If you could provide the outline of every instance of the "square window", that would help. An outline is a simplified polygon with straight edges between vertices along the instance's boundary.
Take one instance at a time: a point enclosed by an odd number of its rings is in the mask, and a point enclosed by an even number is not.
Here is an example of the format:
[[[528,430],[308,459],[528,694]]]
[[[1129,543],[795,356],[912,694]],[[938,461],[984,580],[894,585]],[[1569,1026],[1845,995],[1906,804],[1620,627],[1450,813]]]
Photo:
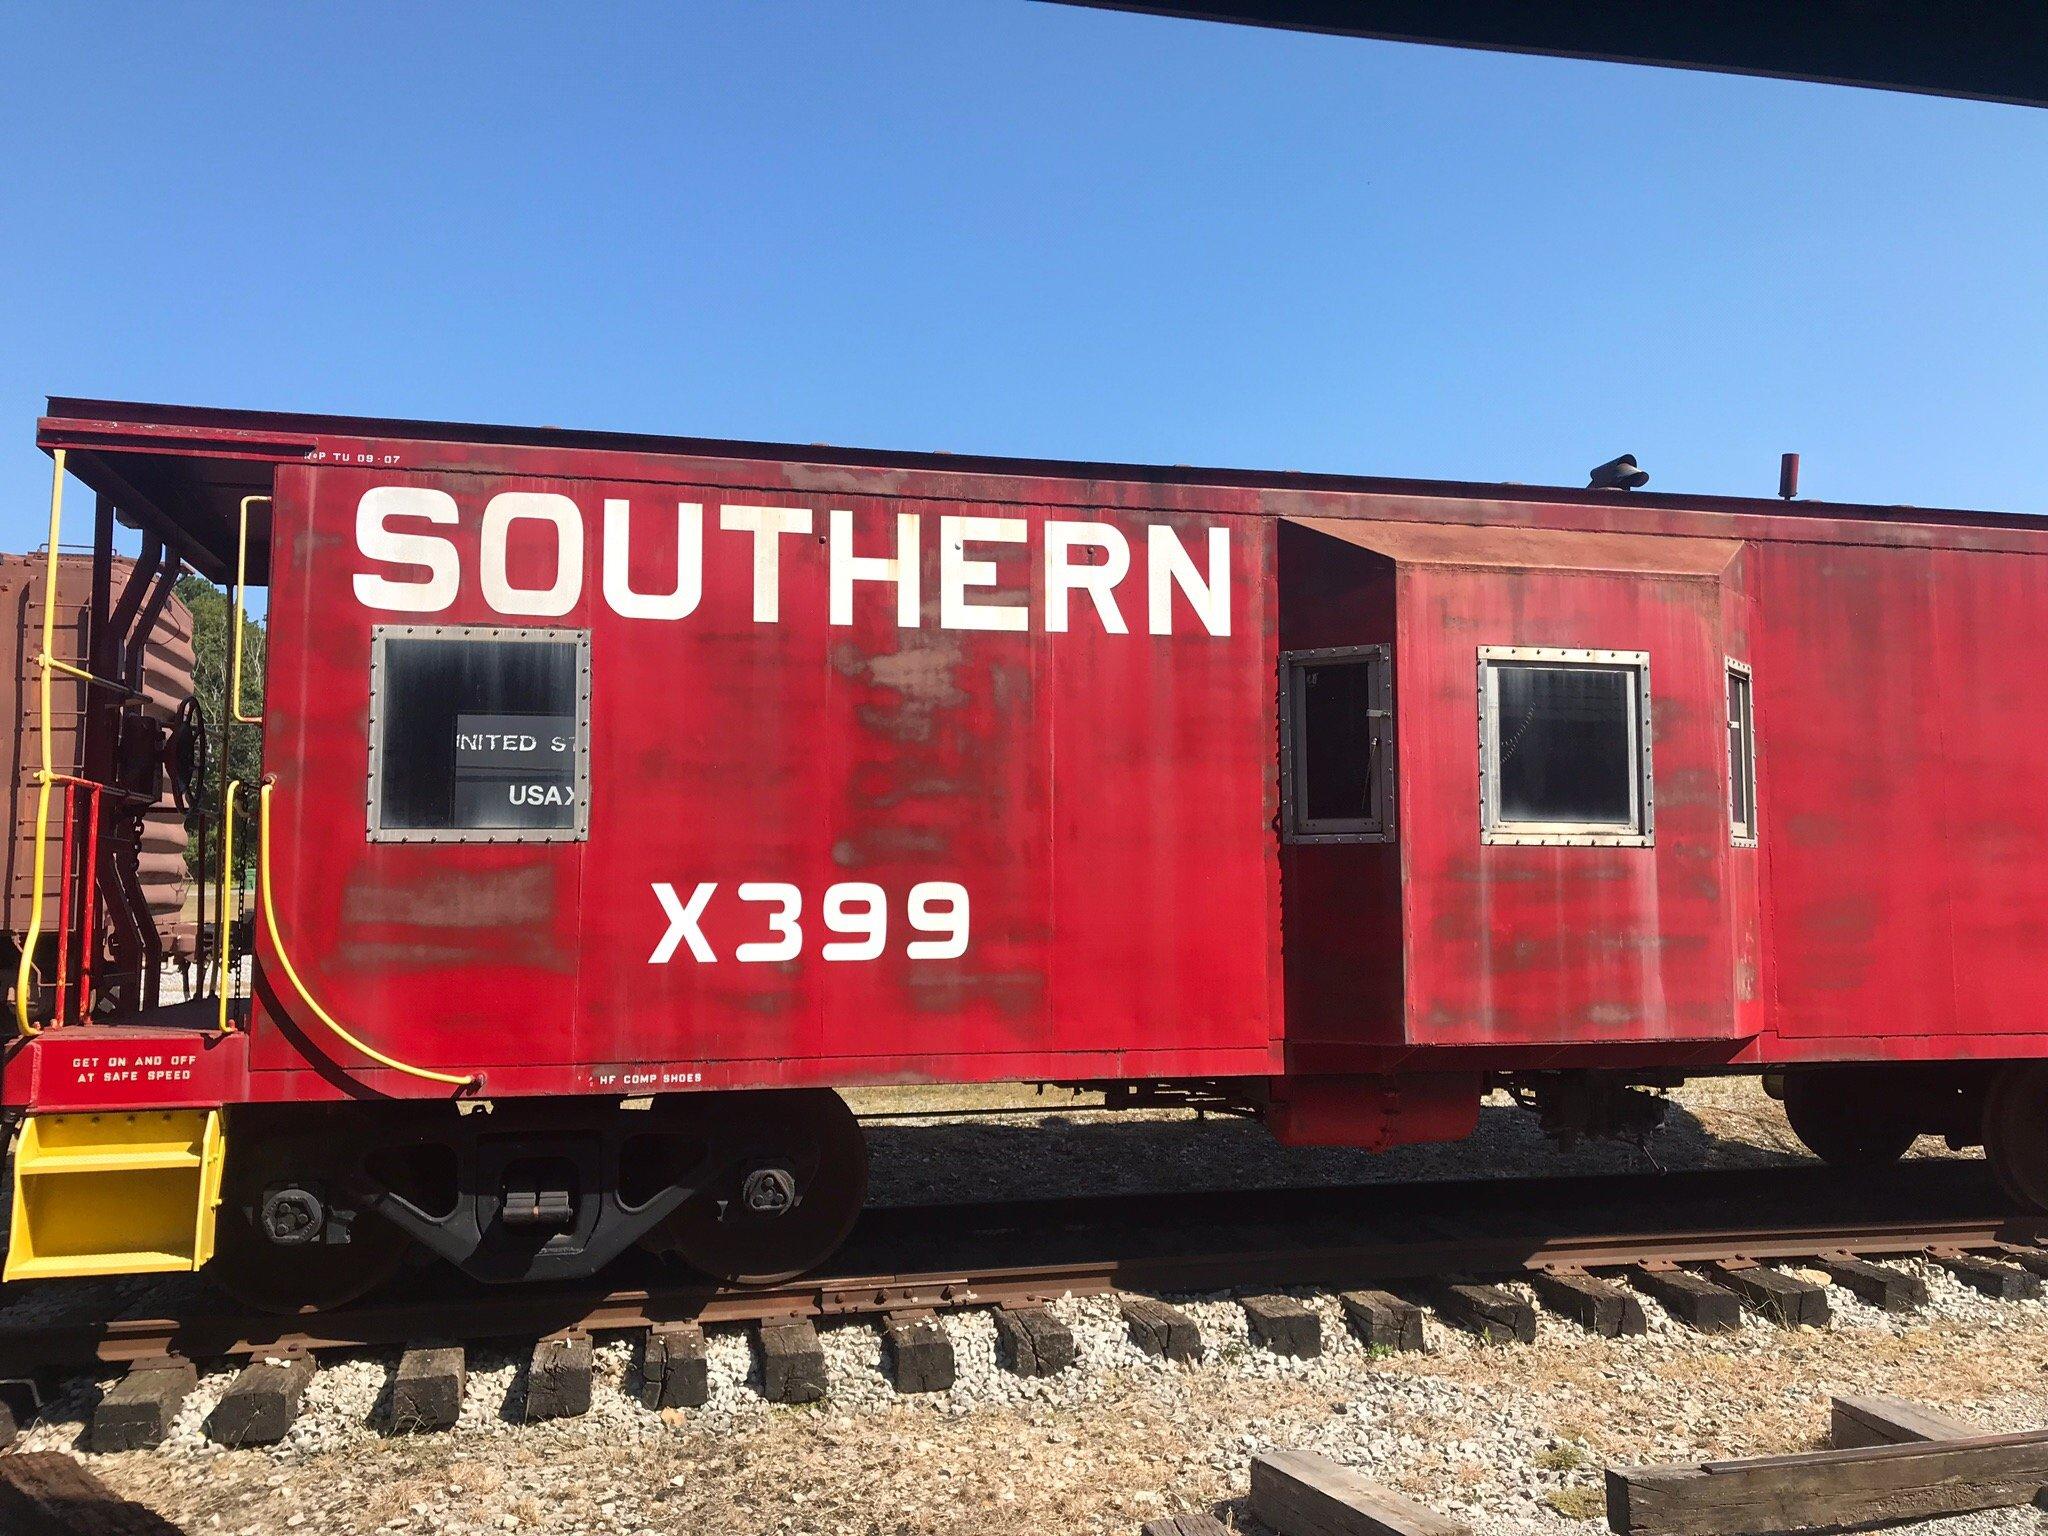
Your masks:
[[[1288,652],[1281,656],[1283,834],[1288,842],[1353,842],[1386,840],[1391,834],[1392,730],[1390,653],[1384,645]]]
[[[587,834],[589,645],[588,632],[381,625],[373,633],[369,834],[372,841],[578,841]]]
[[[1727,663],[1726,682],[1730,776],[1730,821],[1732,841],[1739,846],[1756,846],[1757,831],[1756,782],[1751,672],[1748,666],[1731,660]]]
[[[1644,846],[1652,841],[1653,818],[1648,657],[1646,653],[1487,647],[1480,650],[1482,836],[1488,842],[1575,845]]]

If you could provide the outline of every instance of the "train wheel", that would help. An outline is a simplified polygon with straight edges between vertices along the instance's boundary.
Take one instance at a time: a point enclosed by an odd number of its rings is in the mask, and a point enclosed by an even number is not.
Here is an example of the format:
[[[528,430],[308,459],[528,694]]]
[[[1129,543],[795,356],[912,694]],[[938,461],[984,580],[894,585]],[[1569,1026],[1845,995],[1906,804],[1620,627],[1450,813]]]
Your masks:
[[[721,1153],[729,1145],[737,1155],[719,1157],[724,1170],[658,1226],[648,1245],[671,1254],[713,1279],[740,1286],[770,1285],[796,1277],[822,1264],[848,1235],[861,1210],[867,1186],[867,1151],[859,1124],[840,1096],[828,1090],[798,1090],[733,1096],[718,1106],[706,1134]]]
[[[1871,1168],[1899,1161],[1917,1137],[1917,1127],[1887,1103],[1887,1096],[1860,1074],[1842,1070],[1791,1073],[1785,1083],[1784,1106],[1788,1121],[1801,1143],[1828,1165],[1846,1168]]]
[[[2034,1211],[2048,1211],[2048,1064],[2029,1063],[2005,1067],[1994,1076],[1985,1100],[1983,1127],[1984,1147],[1991,1168],[2002,1189],[2018,1203]]]
[[[348,1220],[348,1241],[277,1242],[266,1232],[266,1224],[289,1231],[297,1212],[309,1209],[300,1192],[317,1196],[327,1187],[318,1150],[301,1141],[260,1141],[248,1148],[231,1144],[217,1220],[215,1252],[204,1273],[219,1288],[250,1309],[279,1314],[311,1313],[331,1309],[363,1296],[392,1277],[411,1245],[403,1233],[372,1213],[359,1210]]]

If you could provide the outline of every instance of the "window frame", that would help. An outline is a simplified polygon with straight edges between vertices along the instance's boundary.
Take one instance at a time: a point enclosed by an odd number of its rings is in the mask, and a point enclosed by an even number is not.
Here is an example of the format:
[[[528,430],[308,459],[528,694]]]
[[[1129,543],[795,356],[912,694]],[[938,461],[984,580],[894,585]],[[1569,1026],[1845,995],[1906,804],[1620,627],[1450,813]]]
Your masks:
[[[1291,845],[1382,843],[1395,841],[1394,742],[1391,647],[1383,643],[1286,651],[1280,653],[1279,719],[1281,742],[1281,841]],[[1364,665],[1368,670],[1369,784],[1373,813],[1370,817],[1310,818],[1307,814],[1306,691],[1301,680],[1308,667],[1334,664]]]
[[[1727,720],[1725,729],[1729,737],[1730,790],[1738,770],[1742,773],[1748,817],[1746,823],[1735,820],[1731,796],[1729,819],[1732,847],[1757,848],[1760,823],[1756,762],[1755,704],[1752,666],[1731,658],[1724,658],[1724,715],[1727,711],[1728,683],[1740,676],[1743,684],[1744,717],[1740,724],[1742,755],[1738,760],[1734,737],[1737,726],[1733,719]]]
[[[372,843],[413,844],[508,843],[577,843],[589,840],[591,632],[587,629],[494,626],[393,624],[372,626],[369,702],[369,756],[366,802],[366,840]],[[382,825],[383,750],[382,709],[388,674],[386,651],[390,640],[462,641],[518,644],[573,643],[577,649],[575,815],[571,826],[543,828],[387,828]]]
[[[1477,653],[1481,836],[1483,844],[1509,846],[1597,847],[1654,847],[1653,721],[1649,652],[1545,647],[1480,646]],[[1500,665],[1520,663],[1602,671],[1631,670],[1634,674],[1629,746],[1635,767],[1630,779],[1633,820],[1631,824],[1509,821],[1499,813],[1499,710],[1497,678]]]

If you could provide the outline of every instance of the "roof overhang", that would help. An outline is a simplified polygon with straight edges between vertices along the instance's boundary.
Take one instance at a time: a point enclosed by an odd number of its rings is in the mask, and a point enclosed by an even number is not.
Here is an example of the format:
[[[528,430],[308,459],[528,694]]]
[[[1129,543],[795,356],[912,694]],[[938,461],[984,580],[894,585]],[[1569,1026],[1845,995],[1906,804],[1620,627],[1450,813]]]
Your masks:
[[[1366,519],[1290,517],[1288,523],[1381,555],[1399,564],[1471,568],[1546,569],[1709,578],[1720,576],[1743,549],[1736,539],[1553,529],[1539,527],[1379,521]]]
[[[1399,41],[1696,69],[1977,99],[2019,105],[2048,106],[2048,6],[2033,0],[1697,0],[1692,3],[1646,3],[1642,0],[1058,0],[1097,8]]]

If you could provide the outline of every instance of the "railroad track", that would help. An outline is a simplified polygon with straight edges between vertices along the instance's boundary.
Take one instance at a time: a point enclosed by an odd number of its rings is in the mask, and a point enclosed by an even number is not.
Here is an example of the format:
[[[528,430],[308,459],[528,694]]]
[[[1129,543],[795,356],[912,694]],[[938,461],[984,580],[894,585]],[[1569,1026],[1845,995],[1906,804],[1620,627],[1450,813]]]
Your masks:
[[[121,1364],[142,1375],[196,1362],[251,1360],[248,1372],[310,1369],[319,1352],[388,1349],[438,1355],[441,1372],[461,1371],[460,1342],[539,1338],[533,1372],[581,1374],[587,1404],[590,1334],[625,1330],[659,1338],[660,1363],[702,1367],[704,1325],[756,1325],[765,1364],[780,1350],[798,1361],[798,1390],[824,1391],[813,1322],[867,1317],[882,1321],[888,1355],[923,1359],[905,1390],[952,1380],[950,1350],[935,1313],[995,1307],[1009,1363],[1023,1374],[1050,1374],[1073,1356],[1043,1304],[1064,1296],[1122,1294],[1135,1340],[1166,1354],[1200,1349],[1190,1323],[1157,1298],[1175,1293],[1314,1287],[1339,1289],[1352,1325],[1395,1348],[1421,1337],[1418,1306],[1386,1288],[1420,1294],[1444,1321],[1506,1339],[1533,1333],[1529,1305],[1493,1282],[1531,1279],[1544,1302],[1600,1332],[1627,1332],[1645,1291],[1683,1321],[1712,1330],[1748,1308],[1790,1323],[1825,1317],[1824,1290],[1773,1265],[1824,1265],[1832,1280],[1884,1305],[1911,1305],[1916,1281],[1881,1261],[1926,1256],[1993,1295],[2035,1295],[2048,1268],[2048,1221],[2013,1214],[1979,1163],[1954,1159],[1849,1177],[1818,1168],[1128,1196],[872,1210],[832,1273],[762,1290],[720,1289],[622,1269],[608,1285],[492,1290],[459,1283],[308,1317],[260,1316],[204,1301],[162,1315],[0,1328],[0,1378],[44,1381]],[[1307,1309],[1283,1296],[1245,1296],[1253,1336],[1287,1354],[1321,1348]]]

